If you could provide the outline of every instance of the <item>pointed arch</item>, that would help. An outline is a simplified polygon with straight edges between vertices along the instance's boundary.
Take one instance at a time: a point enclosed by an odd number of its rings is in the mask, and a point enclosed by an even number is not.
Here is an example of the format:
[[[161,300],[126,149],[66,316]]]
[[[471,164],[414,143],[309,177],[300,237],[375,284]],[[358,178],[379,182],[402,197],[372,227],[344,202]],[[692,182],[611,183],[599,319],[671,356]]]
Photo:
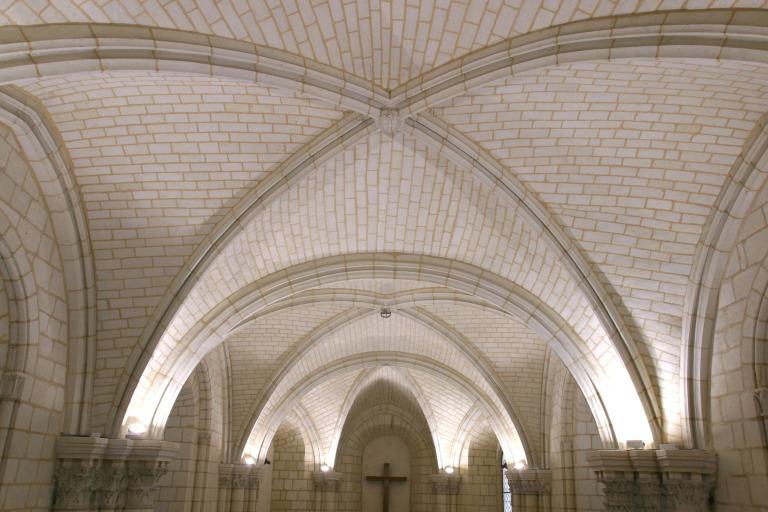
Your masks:
[[[758,192],[768,180],[768,114],[764,114],[759,120],[732,167],[709,215],[697,246],[685,297],[683,317],[680,376],[684,404],[683,419],[684,442],[688,448],[705,448],[709,445],[710,433],[708,423],[710,419],[710,383],[713,348],[720,293],[729,257],[739,240],[740,228]]]

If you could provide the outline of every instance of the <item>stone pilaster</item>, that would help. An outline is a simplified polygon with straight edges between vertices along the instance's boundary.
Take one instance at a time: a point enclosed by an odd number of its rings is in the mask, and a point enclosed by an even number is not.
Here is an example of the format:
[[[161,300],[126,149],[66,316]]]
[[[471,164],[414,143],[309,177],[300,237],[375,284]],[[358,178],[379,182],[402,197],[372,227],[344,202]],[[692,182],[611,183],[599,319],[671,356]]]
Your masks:
[[[212,439],[213,439],[212,433],[208,431],[198,431],[196,461],[193,493],[192,512],[203,512],[207,507],[211,505],[208,501],[210,491],[207,481],[209,473],[215,466],[212,465],[210,460]]]
[[[435,474],[430,477],[434,496],[435,512],[456,512],[458,504],[458,498],[461,482],[461,476],[457,474],[438,473],[440,474]]]
[[[597,480],[603,484],[605,508],[609,512],[682,512],[705,511],[710,509],[710,497],[714,487],[714,479],[716,472],[716,456],[710,452],[702,450],[599,450],[588,455],[588,462],[596,472]]]
[[[313,473],[313,490],[314,496],[315,512],[335,512],[338,508],[339,493],[343,474],[339,472],[328,471],[328,472],[317,471]]]
[[[91,437],[64,436],[57,441],[57,464],[55,472],[56,485],[54,511],[116,511],[147,512],[153,510],[159,479],[167,470],[167,466],[179,447],[175,444],[156,440],[110,439]]]
[[[513,508],[514,512],[544,512],[551,510],[551,471],[540,469],[532,469],[516,470],[512,469],[507,471],[507,478],[512,496]]]

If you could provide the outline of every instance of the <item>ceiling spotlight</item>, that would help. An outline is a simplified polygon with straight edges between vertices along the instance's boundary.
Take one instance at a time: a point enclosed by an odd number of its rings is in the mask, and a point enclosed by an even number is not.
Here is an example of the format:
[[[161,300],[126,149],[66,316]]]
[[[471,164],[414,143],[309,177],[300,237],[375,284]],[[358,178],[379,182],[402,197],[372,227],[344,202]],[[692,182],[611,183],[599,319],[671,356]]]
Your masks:
[[[455,470],[454,469],[452,466],[447,466],[444,468],[444,472],[449,475],[454,473]]]
[[[244,457],[244,463],[247,465],[253,465],[257,462],[256,461],[253,457],[249,456],[245,456],[247,457]]]
[[[519,461],[515,463],[513,467],[517,470],[521,470],[525,469],[526,465],[525,462],[521,461]]]
[[[320,467],[320,470],[323,472],[329,472],[331,468],[330,467],[330,466],[326,464],[322,464]]]
[[[390,309],[386,307],[382,307],[380,311],[380,314],[381,318],[387,319],[391,317],[392,313]]]

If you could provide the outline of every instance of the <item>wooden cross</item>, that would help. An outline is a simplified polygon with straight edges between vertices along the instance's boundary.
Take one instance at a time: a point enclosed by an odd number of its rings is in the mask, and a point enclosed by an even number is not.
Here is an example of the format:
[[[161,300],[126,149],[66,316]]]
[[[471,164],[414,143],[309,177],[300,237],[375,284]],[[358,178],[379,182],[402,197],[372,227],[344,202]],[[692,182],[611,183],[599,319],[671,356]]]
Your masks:
[[[389,512],[389,488],[390,482],[406,482],[407,477],[390,476],[389,463],[384,463],[383,468],[383,474],[380,476],[366,476],[367,481],[381,482],[383,485],[383,505],[382,512]]]

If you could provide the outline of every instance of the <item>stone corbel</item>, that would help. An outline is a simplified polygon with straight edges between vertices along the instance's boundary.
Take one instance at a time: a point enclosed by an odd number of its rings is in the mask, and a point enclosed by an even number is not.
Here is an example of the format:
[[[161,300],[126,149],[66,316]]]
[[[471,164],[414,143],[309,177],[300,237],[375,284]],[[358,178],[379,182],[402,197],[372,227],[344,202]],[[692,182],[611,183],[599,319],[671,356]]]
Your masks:
[[[337,492],[340,488],[343,473],[339,472],[329,471],[325,472],[321,471],[315,471],[313,474],[313,485],[315,490]]]
[[[522,470],[511,470],[507,471],[507,478],[512,496],[513,508],[516,512],[530,512],[549,511],[551,508],[551,483],[552,479],[550,470],[538,469],[526,469]]]
[[[99,494],[103,477],[103,456],[108,443],[108,439],[79,437],[61,437],[57,442],[56,451],[57,463],[54,475],[55,481],[54,510],[59,511],[84,511],[99,510]]]
[[[457,474],[438,473],[440,474],[435,474],[430,477],[434,494],[450,495],[457,495],[460,489],[461,476]]]
[[[717,466],[717,459],[714,453],[704,450],[657,450],[656,455],[658,463],[661,470],[663,491],[663,510],[682,512],[704,511],[710,509],[710,500],[714,491]]]
[[[261,468],[255,465],[239,464],[221,464],[219,468],[219,489],[218,512],[248,512],[255,511],[257,506],[261,475]]]
[[[92,491],[96,486],[98,471],[97,465],[85,463],[83,464],[73,464],[66,467],[60,465],[56,470],[54,476],[56,484],[56,510],[78,511],[83,510],[90,510],[93,506]]]
[[[64,436],[57,440],[57,464],[55,472],[56,485],[54,510],[83,512],[90,511],[153,511],[159,480],[165,473],[178,448],[177,444],[154,440],[108,439],[94,437]]]
[[[715,454],[704,450],[600,450],[588,454],[588,462],[596,472],[597,480],[603,484],[605,508],[610,512],[631,512],[636,511],[659,512],[682,512],[705,511],[710,509],[710,497],[714,488],[717,463]]]

